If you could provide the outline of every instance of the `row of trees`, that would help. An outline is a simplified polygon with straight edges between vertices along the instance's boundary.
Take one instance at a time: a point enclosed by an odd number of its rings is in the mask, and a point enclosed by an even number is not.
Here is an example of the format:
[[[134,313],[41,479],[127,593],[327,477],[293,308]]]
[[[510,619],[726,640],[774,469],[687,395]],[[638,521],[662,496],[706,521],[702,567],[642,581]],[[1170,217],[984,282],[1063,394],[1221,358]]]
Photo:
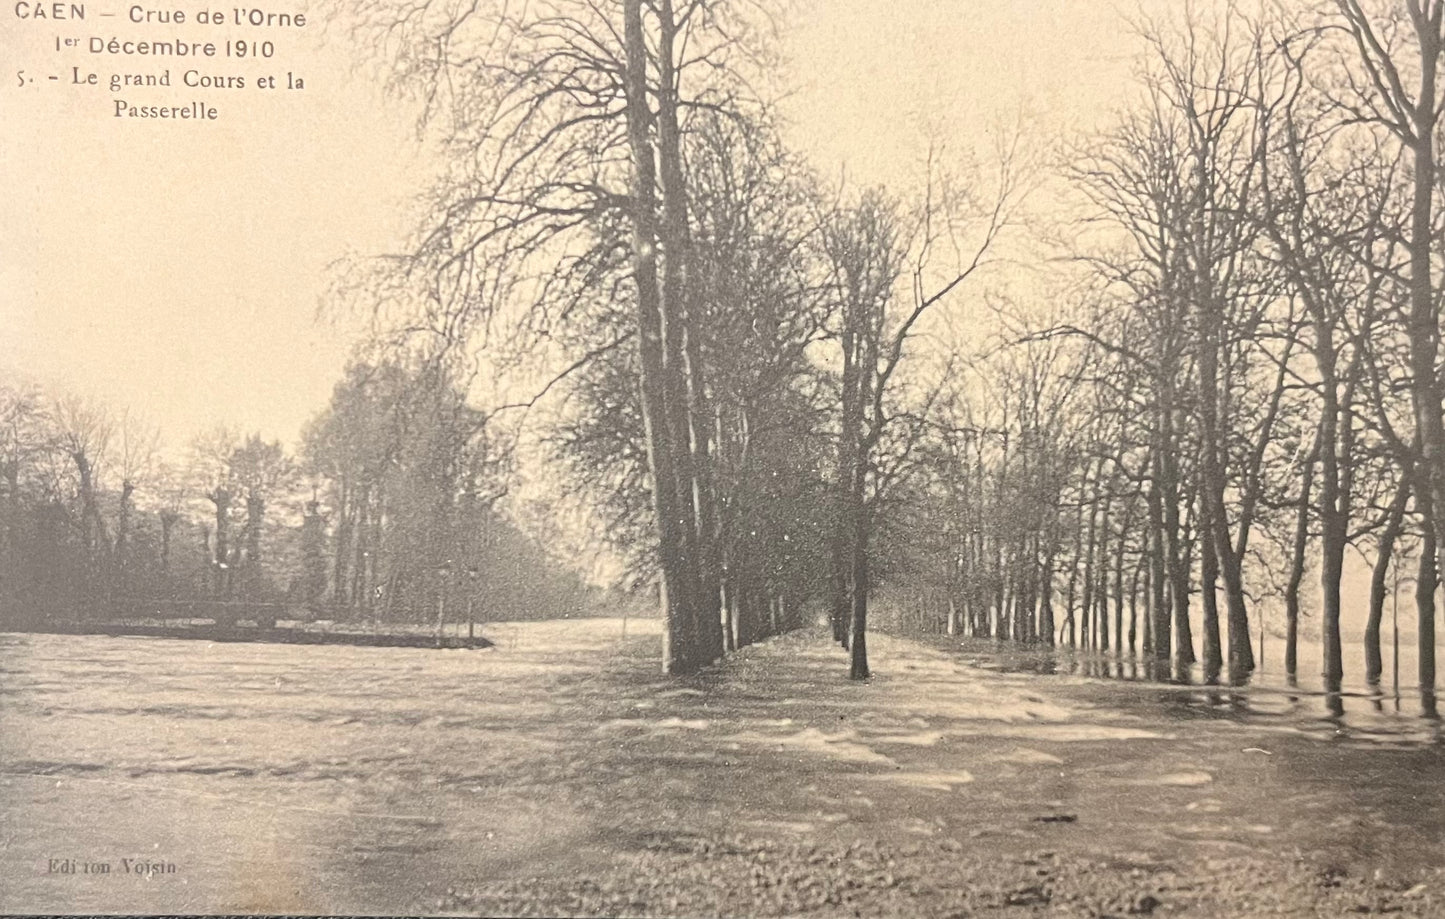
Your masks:
[[[1290,673],[1295,671],[1305,569],[1318,560],[1325,680],[1337,689],[1343,675],[1341,578],[1351,545],[1375,559],[1365,675],[1379,679],[1378,635],[1390,565],[1409,549],[1417,556],[1421,684],[1434,687],[1433,609],[1441,525],[1433,509],[1445,467],[1441,425],[1436,154],[1441,3],[1323,0],[1292,11],[1226,5],[1139,27],[1147,53],[1133,98],[1112,130],[1072,150],[1055,181],[1080,208],[1054,292],[999,308],[1006,335],[980,358],[947,339],[946,304],[992,256],[1019,203],[1018,150],[1004,151],[996,177],[959,184],[931,150],[917,201],[828,186],[786,148],[757,89],[774,78],[766,9],[743,3],[554,0],[545,4],[363,6],[356,27],[392,54],[398,88],[422,93],[426,124],[439,126],[450,169],[427,197],[427,217],[415,247],[380,271],[382,304],[403,303],[407,337],[442,355],[471,355],[478,344],[503,368],[518,369],[529,351],[564,369],[520,408],[561,387],[545,435],[640,576],[660,583],[667,616],[666,669],[684,673],[795,619],[805,600],[822,602],[859,678],[867,676],[867,601],[879,578],[909,579],[947,630],[1141,653],[1160,676],[1202,662],[1207,679],[1245,679],[1257,664],[1250,639],[1253,598],[1283,594]]]
[[[449,606],[452,620],[461,616],[527,618],[576,613],[586,604],[587,587],[501,514],[481,418],[436,371],[397,359],[351,365],[330,406],[311,423],[298,458],[277,442],[217,430],[196,438],[181,459],[165,460],[156,428],[95,402],[68,396],[52,398],[24,383],[0,386],[0,417],[4,423],[0,528],[0,620],[18,625],[122,615],[192,615],[231,621],[241,616],[273,621],[280,616],[428,620]]]
[[[767,10],[748,3],[559,0],[520,7],[499,3],[364,6],[356,29],[391,52],[398,87],[425,98],[424,124],[439,125],[450,169],[427,198],[428,216],[413,251],[382,266],[378,286],[387,305],[404,289],[418,306],[407,313],[409,334],[447,353],[481,344],[503,367],[523,352],[541,353],[564,370],[521,406],[530,408],[559,382],[567,395],[543,435],[568,467],[574,490],[601,509],[607,532],[641,579],[656,578],[666,611],[665,670],[686,673],[769,633],[800,623],[808,601],[826,602],[856,679],[868,676],[866,634],[874,542],[884,498],[906,474],[924,422],[913,410],[922,380],[901,372],[911,336],[928,313],[981,266],[1019,189],[1005,168],[984,207],[928,164],[927,195],[912,207],[882,192],[829,189],[782,142],[756,87],[770,80]]]
[[[1434,275],[1444,266],[1437,177],[1443,4],[1413,0],[1377,4],[1332,0],[1287,12],[1271,6],[1251,16],[1238,6],[1139,26],[1148,54],[1134,96],[1113,129],[1072,151],[1064,175],[1082,203],[1065,303],[1050,316],[1011,307],[1002,348],[976,366],[935,416],[932,470],[922,496],[935,533],[932,620],[939,628],[1143,655],[1161,677],[1201,662],[1206,679],[1245,679],[1257,664],[1250,641],[1253,600],[1280,596],[1286,612],[1286,670],[1294,677],[1306,569],[1318,571],[1323,676],[1335,692],[1345,674],[1341,620],[1347,552],[1358,549],[1372,565],[1362,664],[1370,684],[1381,678],[1380,627],[1394,567],[1414,558],[1420,685],[1432,709],[1435,680],[1435,601],[1442,524],[1441,493],[1440,299]]]
[[[330,405],[313,419],[303,434],[302,463],[320,481],[319,498],[310,507],[325,509],[328,552],[307,590],[307,600],[366,619],[425,621],[432,618],[543,618],[580,614],[592,594],[580,575],[516,527],[499,506],[508,492],[504,453],[492,443],[487,416],[468,404],[460,375],[445,363],[390,352],[376,361],[354,361],[336,387]]]
[[[65,394],[52,398],[33,385],[13,381],[0,386],[0,417],[3,421],[3,539],[0,543],[0,591],[6,621],[30,621],[104,615],[112,605],[138,599],[218,598],[239,590],[259,592],[263,548],[288,539],[265,514],[270,502],[286,493],[292,468],[279,444],[218,431],[197,439],[186,463],[163,460],[158,430],[131,411],[117,412],[98,401]]]

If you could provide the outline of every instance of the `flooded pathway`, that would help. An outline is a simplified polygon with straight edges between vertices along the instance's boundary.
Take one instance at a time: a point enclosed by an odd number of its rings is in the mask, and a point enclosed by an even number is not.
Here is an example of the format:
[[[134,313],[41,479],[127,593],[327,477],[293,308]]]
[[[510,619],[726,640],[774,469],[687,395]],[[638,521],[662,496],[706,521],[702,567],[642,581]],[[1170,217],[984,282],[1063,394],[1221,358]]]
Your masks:
[[[659,674],[656,622],[583,620],[489,627],[490,651],[224,645],[157,639],[0,635],[0,911],[485,913],[707,915],[1336,915],[1377,911],[1427,916],[1445,911],[1445,756],[1437,723],[1354,705],[1333,721],[1315,697],[1268,687],[1232,692],[1035,673],[984,648],[876,637],[872,683],[849,683],[843,655],[815,632],[754,646],[693,680],[665,680]]]

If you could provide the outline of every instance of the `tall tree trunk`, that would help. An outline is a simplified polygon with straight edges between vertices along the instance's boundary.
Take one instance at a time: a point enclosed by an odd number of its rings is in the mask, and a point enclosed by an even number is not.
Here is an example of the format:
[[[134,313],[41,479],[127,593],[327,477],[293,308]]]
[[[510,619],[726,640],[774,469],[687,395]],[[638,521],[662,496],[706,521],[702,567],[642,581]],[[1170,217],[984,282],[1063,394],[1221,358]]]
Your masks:
[[[1067,630],[1067,643],[1070,648],[1077,648],[1077,640],[1075,612],[1080,568],[1082,562],[1083,542],[1082,504],[1081,502],[1073,530],[1074,536],[1065,601],[1065,623]]]
[[[1138,631],[1139,625],[1138,604],[1142,579],[1146,598],[1148,593],[1147,570],[1147,540],[1141,546],[1141,550],[1132,570],[1129,593],[1129,624],[1127,636],[1129,657],[1133,658],[1138,656]],[[1145,621],[1147,627],[1147,615]]]
[[[83,450],[75,450],[71,455],[76,465],[79,480],[78,484],[81,502],[82,544],[85,550],[87,564],[93,564],[93,554],[98,549],[99,517],[95,494],[94,471],[89,458]]]
[[[867,509],[859,494],[855,506],[852,572],[853,572],[850,665],[850,678],[854,680],[867,680],[871,675],[867,655],[866,633],[870,580],[868,550],[868,530]]]
[[[1228,457],[1225,424],[1220,412],[1226,385],[1219,379],[1225,320],[1224,309],[1215,275],[1219,257],[1213,249],[1214,189],[1211,170],[1215,142],[1211,139],[1196,146],[1193,157],[1195,201],[1192,208],[1190,233],[1194,250],[1193,302],[1199,325],[1195,333],[1200,425],[1199,473],[1201,494],[1202,539],[1213,542],[1218,566],[1224,582],[1228,610],[1230,675],[1233,682],[1254,669],[1243,588],[1241,559],[1235,556],[1225,504]],[[1180,660],[1192,664],[1192,653],[1180,656]]]
[[[218,486],[206,496],[213,503],[215,514],[214,565],[215,577],[215,592],[223,597],[228,592],[230,556],[229,549],[229,512],[232,495],[228,489]]]
[[[1383,669],[1380,636],[1384,604],[1388,588],[1387,579],[1395,544],[1403,529],[1404,516],[1411,494],[1409,475],[1402,477],[1395,497],[1390,506],[1385,524],[1377,543],[1377,555],[1372,570],[1369,609],[1364,638],[1367,684],[1376,688],[1380,681]]]
[[[1228,613],[1229,637],[1229,661],[1231,679],[1236,683],[1244,679],[1256,669],[1249,625],[1247,603],[1244,592],[1242,561],[1230,547],[1222,556],[1221,573],[1225,584]]]
[[[1346,495],[1342,494],[1339,449],[1339,409],[1337,383],[1334,373],[1332,328],[1330,323],[1318,320],[1315,333],[1322,338],[1316,350],[1319,354],[1323,399],[1319,437],[1321,476],[1318,512],[1321,526],[1321,575],[1322,625],[1324,664],[1323,675],[1327,692],[1339,692],[1343,677],[1342,644],[1340,632],[1341,594],[1344,555],[1348,538],[1349,515]]]
[[[1107,493],[1102,496],[1101,505],[1099,553],[1099,583],[1096,589],[1096,605],[1097,639],[1094,647],[1103,652],[1107,652],[1109,648],[1108,609],[1108,579],[1110,556],[1110,538],[1112,534],[1112,524],[1111,520],[1112,500]],[[1103,486],[1103,465],[1101,460],[1100,470],[1101,490]]]
[[[171,545],[174,528],[179,519],[179,514],[170,510],[164,510],[160,513],[161,531],[161,543],[160,562],[162,574],[169,574],[170,570]]]
[[[1435,596],[1439,583],[1438,548],[1433,519],[1433,505],[1427,497],[1423,502],[1417,494],[1417,505],[1424,517],[1424,536],[1417,576],[1416,597],[1418,620],[1417,630],[1419,687],[1422,694],[1422,701],[1427,713],[1433,715],[1435,711]]]
[[[841,423],[837,445],[837,471],[833,498],[836,517],[836,528],[832,546],[834,566],[832,608],[836,634],[844,648],[851,651],[856,591],[857,517],[860,511],[856,506],[861,444],[862,411],[861,360],[858,352],[860,335],[853,322],[845,321],[841,337],[842,362],[841,399]]]
[[[648,94],[648,50],[640,0],[623,0],[627,134],[632,168],[633,269],[637,300],[638,349],[641,367],[640,392],[658,538],[658,552],[666,602],[663,669],[670,674],[690,672],[700,665],[698,622],[694,602],[698,592],[691,538],[694,516],[681,500],[686,476],[680,471],[677,420],[685,414],[672,410],[683,394],[672,381],[682,375],[669,367],[657,254],[659,239],[656,192],[656,165],[653,149],[653,116]]]
[[[1134,502],[1130,499],[1126,504],[1126,511],[1122,524],[1116,549],[1114,573],[1114,604],[1115,608],[1114,649],[1117,655],[1122,656],[1125,641],[1124,630],[1124,609],[1126,602],[1126,593],[1124,587],[1125,556],[1128,543],[1128,534],[1132,528],[1135,510]]]
[[[738,626],[736,604],[736,573],[733,558],[724,549],[719,556],[723,574],[719,582],[721,615],[725,622],[725,650],[730,652],[738,650]]]
[[[1161,436],[1153,451],[1156,497],[1161,513],[1156,551],[1160,564],[1156,574],[1155,590],[1159,601],[1154,611],[1152,627],[1152,647],[1156,676],[1167,674],[1172,651],[1171,631],[1179,604],[1179,524],[1177,479],[1167,474],[1172,465],[1165,454],[1172,446],[1173,437]],[[1165,435],[1168,435],[1168,412],[1164,412]],[[1165,605],[1166,577],[1170,604]]]
[[[1054,586],[1055,549],[1051,540],[1051,547],[1039,574],[1040,584],[1039,639],[1052,648],[1055,643],[1055,622],[1053,606]]]
[[[1155,601],[1153,569],[1157,560],[1155,545],[1157,538],[1157,532],[1153,527],[1153,520],[1146,494],[1146,518],[1139,564],[1142,571],[1142,614],[1140,618],[1138,656],[1147,660],[1152,658],[1152,620]]]
[[[1017,587],[1015,594],[1014,619],[1014,632],[1016,640],[1029,643],[1033,640],[1034,618],[1037,601],[1036,590],[1040,565],[1037,548],[1031,536],[1026,534],[1021,540],[1017,562],[1015,566],[1015,580]]]
[[[678,383],[683,394],[674,411],[683,415],[674,429],[681,439],[673,445],[686,456],[686,478],[680,481],[682,506],[692,508],[693,565],[696,569],[697,592],[694,598],[699,661],[706,664],[722,656],[723,644],[718,585],[720,574],[716,550],[717,520],[710,442],[711,411],[704,378],[696,289],[691,277],[693,256],[678,114],[679,104],[675,60],[678,31],[671,0],[657,0],[654,7],[658,20],[657,156],[663,191],[661,236],[667,260],[661,295],[664,318],[665,362],[676,360]]]
[[[1204,679],[1207,684],[1217,683],[1223,666],[1220,625],[1218,611],[1218,594],[1219,564],[1214,540],[1206,538],[1201,541],[1201,593],[1204,664]]]
[[[352,607],[359,611],[368,611],[372,609],[372,599],[366,585],[369,549],[372,532],[370,524],[372,499],[370,485],[362,485],[357,492],[357,510],[356,531],[353,548],[354,555],[351,565],[351,578],[349,590]]]
[[[1095,592],[1098,581],[1095,565],[1099,529],[1098,518],[1101,508],[1101,490],[1100,485],[1101,471],[1096,471],[1090,484],[1091,488],[1088,504],[1088,522],[1085,541],[1084,566],[1082,581],[1081,619],[1080,623],[1082,643],[1085,649],[1092,648],[1095,640],[1094,628]]]
[[[246,500],[247,523],[246,544],[246,559],[248,566],[254,569],[258,567],[261,561],[261,547],[265,505],[264,498],[257,494],[250,494]]]
[[[354,536],[355,500],[349,477],[343,474],[339,479],[336,492],[338,520],[335,528],[332,577],[333,605],[339,609],[346,609],[351,605],[347,587],[349,580],[349,564]]]
[[[130,479],[125,479],[122,483],[118,512],[117,528],[115,545],[118,564],[124,569],[127,562],[128,546],[131,522],[132,502],[135,485]]]
[[[1428,30],[1418,29],[1421,54],[1421,87],[1414,113],[1413,169],[1414,175],[1410,246],[1410,304],[1409,329],[1413,408],[1423,456],[1424,478],[1428,483],[1433,550],[1437,553],[1445,551],[1445,512],[1433,513],[1435,508],[1445,508],[1445,424],[1442,420],[1442,402],[1438,374],[1440,313],[1435,297],[1431,251],[1435,240],[1434,199],[1436,182],[1435,131],[1438,118],[1436,84],[1441,48],[1439,22],[1434,22]],[[1425,605],[1420,605],[1419,670],[1422,692],[1433,696],[1435,681],[1434,588],[1439,571],[1445,570],[1445,554],[1432,558],[1428,616]]]
[[[1285,590],[1286,622],[1285,668],[1288,681],[1293,683],[1297,677],[1298,625],[1300,614],[1300,591],[1305,570],[1309,532],[1310,497],[1314,478],[1314,467],[1318,449],[1312,451],[1305,463],[1301,476],[1300,494],[1296,509],[1296,519],[1292,550],[1290,575]]]
[[[834,639],[846,650],[849,646],[849,637],[851,610],[849,586],[851,557],[846,510],[842,500],[834,500],[838,506],[837,519],[831,545],[831,569],[829,581],[829,614]]]

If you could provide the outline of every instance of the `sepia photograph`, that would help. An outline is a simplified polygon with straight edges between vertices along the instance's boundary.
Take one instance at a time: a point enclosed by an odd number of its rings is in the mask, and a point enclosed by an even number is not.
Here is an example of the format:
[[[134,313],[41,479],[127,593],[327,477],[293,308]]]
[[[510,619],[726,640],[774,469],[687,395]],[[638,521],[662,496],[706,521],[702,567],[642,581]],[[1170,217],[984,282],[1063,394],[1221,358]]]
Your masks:
[[[1445,515],[1445,0],[255,0],[2,0],[0,21],[0,915],[382,915],[632,917],[1445,917],[1445,737],[1437,694]]]

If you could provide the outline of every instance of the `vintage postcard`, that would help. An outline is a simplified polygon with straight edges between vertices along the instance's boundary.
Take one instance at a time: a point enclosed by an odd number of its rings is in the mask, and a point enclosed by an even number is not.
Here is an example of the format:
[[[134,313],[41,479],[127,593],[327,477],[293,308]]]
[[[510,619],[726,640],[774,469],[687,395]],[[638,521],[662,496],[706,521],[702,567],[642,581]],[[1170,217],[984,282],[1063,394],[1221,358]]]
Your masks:
[[[0,914],[1247,917],[1445,914],[1445,754],[1436,693],[1445,533],[1445,0],[249,0],[0,0]]]

